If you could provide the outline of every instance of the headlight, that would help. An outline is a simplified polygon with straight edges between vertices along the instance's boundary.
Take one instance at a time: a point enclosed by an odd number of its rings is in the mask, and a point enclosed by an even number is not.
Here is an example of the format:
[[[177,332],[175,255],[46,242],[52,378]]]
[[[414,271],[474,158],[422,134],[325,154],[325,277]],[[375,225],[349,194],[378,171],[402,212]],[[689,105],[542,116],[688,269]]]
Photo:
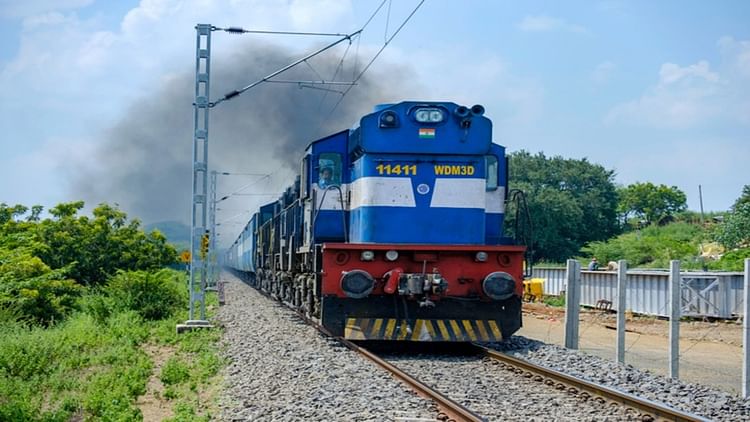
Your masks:
[[[443,121],[444,117],[443,113],[440,109],[434,108],[421,108],[416,110],[414,117],[417,122],[424,123],[438,123]]]
[[[395,112],[389,110],[382,113],[379,118],[380,121],[379,126],[382,128],[392,128],[398,126],[398,118]]]
[[[353,270],[348,272],[343,273],[340,284],[342,289],[348,298],[349,297],[355,299],[360,299],[369,295],[372,291],[376,282],[369,273],[361,270]]]
[[[475,256],[476,261],[481,262],[486,262],[488,257],[487,253],[482,251],[478,252],[477,252]]]
[[[485,294],[492,299],[497,300],[504,300],[509,298],[514,294],[515,288],[515,281],[511,275],[505,272],[498,271],[490,274],[485,278],[482,284],[482,287]]]
[[[375,255],[374,252],[375,251],[366,250],[361,252],[361,260],[364,261],[371,261],[373,260]]]
[[[388,261],[393,261],[397,260],[399,255],[397,251],[393,250],[390,250],[386,252],[385,256]]]

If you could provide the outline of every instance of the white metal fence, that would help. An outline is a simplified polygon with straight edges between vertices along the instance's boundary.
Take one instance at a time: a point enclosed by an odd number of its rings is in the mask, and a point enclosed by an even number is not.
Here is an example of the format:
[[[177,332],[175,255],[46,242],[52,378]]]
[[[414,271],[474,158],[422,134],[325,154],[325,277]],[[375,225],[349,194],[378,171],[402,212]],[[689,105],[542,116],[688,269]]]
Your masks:
[[[729,318],[742,315],[743,273],[739,272],[681,272],[682,316]],[[627,272],[628,278],[626,298],[627,308],[636,313],[668,317],[668,288],[669,272],[665,270],[634,270]],[[616,303],[617,287],[617,271],[581,271],[581,305],[594,307],[601,299]],[[559,295],[566,290],[565,268],[534,268],[532,277],[544,279],[544,295]]]

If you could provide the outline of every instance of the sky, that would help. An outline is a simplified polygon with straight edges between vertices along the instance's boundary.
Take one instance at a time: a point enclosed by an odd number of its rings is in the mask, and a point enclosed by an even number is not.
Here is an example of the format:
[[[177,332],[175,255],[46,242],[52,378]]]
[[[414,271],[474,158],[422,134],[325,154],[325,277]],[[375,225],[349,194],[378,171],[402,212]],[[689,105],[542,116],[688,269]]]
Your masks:
[[[302,145],[330,131],[351,127],[357,115],[373,109],[369,101],[446,100],[468,105],[483,104],[494,124],[494,141],[514,150],[585,159],[615,171],[618,185],[645,181],[677,187],[687,194],[689,209],[699,210],[698,185],[702,185],[705,210],[728,210],[750,177],[750,1],[477,1],[426,0],[375,60],[363,80],[331,118],[336,93],[304,88],[305,101],[320,107],[304,123],[310,130],[293,132]],[[248,29],[350,33],[361,28],[383,0],[156,0],[128,1],[64,0],[0,1],[0,126],[3,130],[0,170],[0,202],[49,205],[85,198],[89,206],[102,201],[119,203],[129,214],[146,220],[184,220],[190,211],[189,197],[176,213],[172,198],[164,204],[158,202],[160,173],[152,171],[168,153],[190,166],[192,118],[191,100],[195,61],[195,23],[208,23],[219,27],[240,26]],[[226,79],[213,81],[212,98],[239,87],[226,84],[252,82],[259,72],[318,48],[330,38],[212,33],[212,73]],[[339,80],[351,80],[405,21],[420,0],[386,1],[353,44],[344,43],[293,75],[310,80],[343,57]],[[269,152],[269,144],[247,141],[225,146],[209,164],[217,170],[274,174],[250,188],[268,193],[278,191],[293,178],[295,157],[279,157],[279,149]],[[283,112],[273,98],[291,110],[296,98],[290,89],[269,87],[234,104],[230,101],[211,111],[225,137],[235,126],[220,120],[237,119],[263,105],[276,111],[241,128],[247,137],[274,138],[296,111]],[[263,200],[248,196],[221,204],[225,231],[239,231],[244,211]],[[231,193],[254,182],[230,177],[219,181],[219,195]],[[190,193],[191,174],[175,166],[184,185],[163,188]],[[263,120],[276,129],[266,131]]]

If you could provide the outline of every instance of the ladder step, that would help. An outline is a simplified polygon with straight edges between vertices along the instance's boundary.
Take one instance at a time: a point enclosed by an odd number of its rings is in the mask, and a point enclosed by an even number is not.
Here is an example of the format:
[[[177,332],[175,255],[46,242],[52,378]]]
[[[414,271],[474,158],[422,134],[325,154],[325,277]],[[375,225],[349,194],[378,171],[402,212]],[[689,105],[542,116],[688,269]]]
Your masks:
[[[199,58],[207,58],[209,57],[209,53],[208,49],[199,49]]]

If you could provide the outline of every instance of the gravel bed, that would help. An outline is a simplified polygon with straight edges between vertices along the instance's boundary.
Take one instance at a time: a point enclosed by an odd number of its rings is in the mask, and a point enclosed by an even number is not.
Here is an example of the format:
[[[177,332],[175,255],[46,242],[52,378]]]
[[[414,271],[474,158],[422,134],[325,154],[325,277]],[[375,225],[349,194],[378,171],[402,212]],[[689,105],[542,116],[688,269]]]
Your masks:
[[[222,277],[225,281],[226,303],[217,314],[218,321],[226,328],[222,341],[225,356],[230,362],[224,371],[225,386],[220,406],[222,420],[285,421],[303,421],[434,420],[438,412],[433,402],[422,398],[385,372],[359,355],[325,338],[298,318],[292,311],[267,298],[226,272]]]
[[[587,380],[618,389],[628,393],[666,404],[672,407],[717,421],[727,421],[750,420],[750,399],[746,400],[727,392],[701,385],[688,383],[638,369],[630,365],[619,365],[612,361],[578,351],[536,341],[520,336],[514,336],[507,342],[488,345],[516,357],[560,371]]]
[[[506,369],[501,369],[497,360],[476,356],[436,355],[417,355],[413,356],[391,354],[382,356],[411,375],[416,377],[461,404],[491,421],[603,421],[618,421],[639,420],[637,412],[620,406],[606,405],[602,406],[591,399],[586,400],[542,383],[522,376]]]

